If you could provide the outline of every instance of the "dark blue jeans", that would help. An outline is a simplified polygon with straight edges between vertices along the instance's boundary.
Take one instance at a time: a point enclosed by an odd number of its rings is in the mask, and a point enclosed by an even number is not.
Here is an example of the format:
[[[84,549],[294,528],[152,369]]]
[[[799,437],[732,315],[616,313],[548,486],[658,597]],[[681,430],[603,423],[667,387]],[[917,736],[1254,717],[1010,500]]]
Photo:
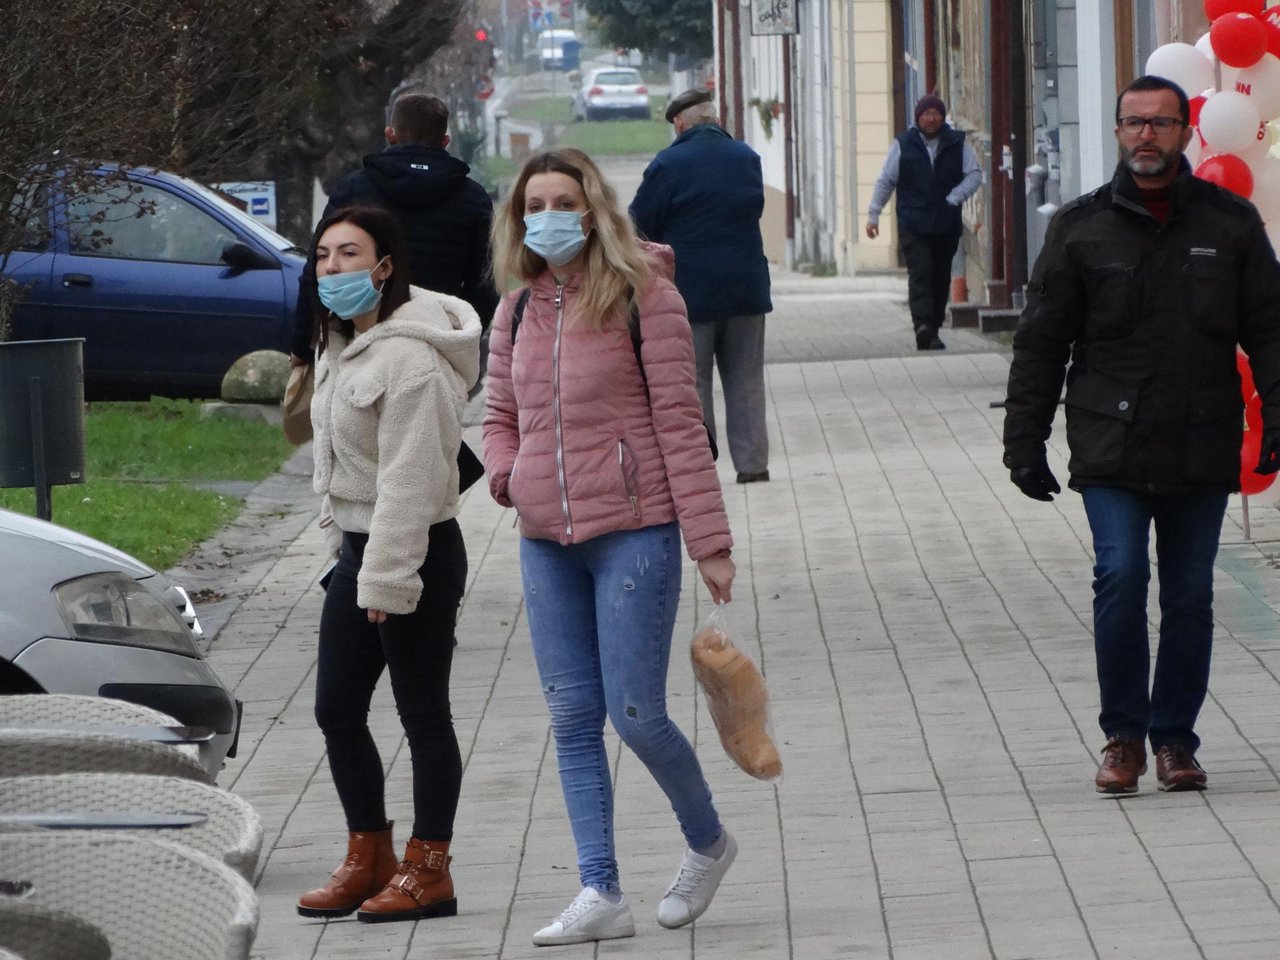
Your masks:
[[[1094,602],[1095,648],[1101,703],[1100,724],[1104,733],[1142,740],[1149,736],[1153,751],[1171,743],[1196,751],[1200,742],[1193,729],[1207,692],[1213,635],[1213,571],[1228,494],[1211,492],[1150,496],[1116,488],[1087,487],[1082,494],[1094,541]],[[1147,538],[1154,522],[1161,617],[1154,681],[1148,693],[1150,658],[1147,624],[1147,598],[1150,573]]]

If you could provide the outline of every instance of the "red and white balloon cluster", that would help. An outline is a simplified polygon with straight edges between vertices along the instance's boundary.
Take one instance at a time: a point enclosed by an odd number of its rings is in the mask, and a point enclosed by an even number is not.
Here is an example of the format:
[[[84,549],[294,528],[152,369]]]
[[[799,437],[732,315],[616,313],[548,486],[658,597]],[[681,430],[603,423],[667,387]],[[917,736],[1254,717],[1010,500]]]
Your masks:
[[[1172,42],[1153,51],[1146,64],[1146,73],[1167,78],[1180,85],[1191,99],[1191,122],[1197,130],[1185,152],[1197,175],[1251,200],[1267,223],[1273,246],[1280,247],[1280,160],[1268,155],[1275,136],[1267,122],[1280,117],[1280,4],[1264,9],[1262,0],[1204,0],[1204,9],[1212,28],[1194,45]]]

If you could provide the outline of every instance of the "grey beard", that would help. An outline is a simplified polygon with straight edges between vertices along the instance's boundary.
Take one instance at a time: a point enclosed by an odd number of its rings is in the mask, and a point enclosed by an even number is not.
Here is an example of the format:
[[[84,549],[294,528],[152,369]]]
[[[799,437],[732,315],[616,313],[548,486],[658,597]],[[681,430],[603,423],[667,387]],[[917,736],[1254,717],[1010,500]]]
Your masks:
[[[1133,173],[1143,177],[1158,176],[1168,171],[1172,164],[1169,157],[1161,153],[1158,159],[1138,159],[1134,153],[1128,153],[1124,158],[1125,166]]]

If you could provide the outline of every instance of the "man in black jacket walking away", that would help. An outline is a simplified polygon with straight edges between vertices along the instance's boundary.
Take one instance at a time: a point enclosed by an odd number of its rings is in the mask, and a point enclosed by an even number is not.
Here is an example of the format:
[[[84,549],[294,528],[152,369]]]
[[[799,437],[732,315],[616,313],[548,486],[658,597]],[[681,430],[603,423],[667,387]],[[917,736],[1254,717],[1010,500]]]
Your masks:
[[[917,102],[914,113],[915,125],[895,138],[874,188],[866,228],[867,238],[874,239],[879,235],[879,215],[896,188],[899,247],[907,267],[909,303],[917,350],[937,350],[946,347],[937,334],[944,320],[950,287],[951,267],[963,230],[961,206],[981,185],[981,167],[964,134],[945,123],[946,109],[942,99],[928,94]]]
[[[1248,352],[1264,411],[1259,474],[1280,469],[1280,269],[1256,209],[1232,193],[1194,176],[1182,153],[1193,133],[1186,93],[1162,77],[1140,77],[1120,93],[1116,114],[1120,162],[1111,182],[1065,206],[1054,217],[1028,286],[1026,307],[1015,336],[1004,427],[1004,462],[1021,492],[1034,499],[1049,501],[1061,490],[1046,461],[1046,445],[1065,378],[1069,485],[1081,493],[1094,542],[1094,633],[1105,746],[1094,784],[1100,793],[1132,794],[1146,768],[1146,740],[1155,754],[1157,783],[1162,790],[1203,790],[1208,777],[1195,758],[1200,742],[1193,728],[1207,692],[1213,632],[1213,571],[1228,494],[1239,489],[1243,402],[1235,355],[1237,342]],[[1147,630],[1148,537],[1154,522],[1161,613],[1154,682],[1149,685],[1150,654]]]
[[[331,192],[322,218],[343,207],[362,202],[386,207],[399,221],[406,235],[413,285],[464,299],[477,311],[487,331],[499,298],[491,274],[489,232],[494,205],[482,185],[469,178],[469,165],[447,153],[449,112],[446,104],[437,97],[421,94],[404,94],[396,100],[386,132],[387,148],[365,157],[361,168],[346,175]],[[299,296],[293,354],[306,361],[311,355],[312,315],[309,297]],[[311,289],[304,276],[302,291]]]

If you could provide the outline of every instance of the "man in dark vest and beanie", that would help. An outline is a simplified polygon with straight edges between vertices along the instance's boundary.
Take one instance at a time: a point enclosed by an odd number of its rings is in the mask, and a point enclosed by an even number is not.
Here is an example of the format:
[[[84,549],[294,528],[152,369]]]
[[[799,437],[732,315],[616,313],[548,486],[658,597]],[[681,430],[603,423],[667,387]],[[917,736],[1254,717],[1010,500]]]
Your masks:
[[[981,167],[964,134],[945,123],[946,107],[940,98],[930,93],[917,102],[914,113],[915,124],[895,138],[874,187],[865,234],[872,240],[879,235],[879,215],[896,188],[899,246],[908,270],[909,306],[918,350],[945,349],[937,333],[944,319],[951,278],[951,267],[963,230],[961,205],[976,192],[981,182]]]

